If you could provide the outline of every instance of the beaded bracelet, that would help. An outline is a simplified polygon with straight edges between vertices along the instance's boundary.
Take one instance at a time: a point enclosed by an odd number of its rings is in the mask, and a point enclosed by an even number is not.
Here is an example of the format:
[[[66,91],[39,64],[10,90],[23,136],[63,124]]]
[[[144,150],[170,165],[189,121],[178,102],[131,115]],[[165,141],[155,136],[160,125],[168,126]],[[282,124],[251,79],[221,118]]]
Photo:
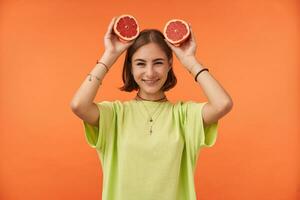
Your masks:
[[[97,59],[96,64],[102,64],[106,69],[108,73],[109,69],[106,64],[98,60]]]
[[[208,71],[209,72],[208,68],[204,68],[202,69],[197,73],[195,77],[195,81],[197,82],[197,78],[200,73],[204,71]]]

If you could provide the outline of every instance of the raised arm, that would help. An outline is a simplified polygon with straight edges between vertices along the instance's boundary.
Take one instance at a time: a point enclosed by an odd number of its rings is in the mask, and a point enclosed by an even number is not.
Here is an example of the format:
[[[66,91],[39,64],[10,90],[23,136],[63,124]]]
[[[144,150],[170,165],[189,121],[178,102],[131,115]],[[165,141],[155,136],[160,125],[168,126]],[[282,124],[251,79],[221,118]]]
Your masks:
[[[196,81],[199,83],[208,99],[208,102],[203,108],[202,116],[205,124],[208,125],[216,122],[231,110],[233,106],[233,102],[230,96],[217,80],[207,71],[203,71],[197,77]],[[178,47],[174,46],[166,40],[167,43],[173,51],[178,59],[183,65],[190,73],[194,78],[199,71],[205,68],[197,61],[196,56],[195,57],[197,45],[195,37],[190,24],[191,36],[187,42]]]
[[[120,42],[116,35],[113,32],[113,27],[116,17],[114,17],[111,21],[109,25],[106,33],[104,37],[104,42],[105,50],[102,56],[98,61],[99,61],[91,71],[79,88],[76,92],[72,100],[71,101],[70,106],[72,110],[78,117],[92,125],[98,126],[99,118],[99,111],[97,106],[94,100],[100,85],[102,84],[102,81],[109,70],[118,58],[133,42],[125,43]]]

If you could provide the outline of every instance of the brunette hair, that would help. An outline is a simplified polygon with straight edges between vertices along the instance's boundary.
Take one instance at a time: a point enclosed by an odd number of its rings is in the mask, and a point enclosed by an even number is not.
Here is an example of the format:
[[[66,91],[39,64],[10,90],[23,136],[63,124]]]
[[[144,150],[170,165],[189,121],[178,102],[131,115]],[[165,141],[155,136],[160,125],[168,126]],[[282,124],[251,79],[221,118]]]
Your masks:
[[[123,67],[122,77],[124,85],[118,89],[122,91],[130,92],[134,90],[138,90],[140,88],[134,79],[134,78],[131,72],[132,64],[132,57],[135,52],[141,47],[145,45],[150,43],[154,43],[158,45],[166,54],[169,62],[173,57],[172,51],[171,49],[164,40],[165,38],[164,36],[159,30],[155,29],[146,29],[142,31],[141,31],[138,37],[136,38],[134,43],[127,49]],[[171,66],[170,70],[168,72],[167,78],[165,83],[164,84],[161,89],[164,91],[168,91],[169,90],[175,86],[177,82],[177,79],[173,71],[173,67]]]

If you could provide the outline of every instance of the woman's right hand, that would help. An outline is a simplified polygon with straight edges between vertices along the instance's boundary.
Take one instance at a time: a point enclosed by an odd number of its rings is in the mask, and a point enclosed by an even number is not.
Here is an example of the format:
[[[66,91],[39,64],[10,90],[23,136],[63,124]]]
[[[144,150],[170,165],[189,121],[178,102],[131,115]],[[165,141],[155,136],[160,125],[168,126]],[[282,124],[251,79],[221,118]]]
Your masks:
[[[114,16],[109,25],[106,33],[104,37],[104,40],[105,52],[117,58],[131,45],[133,44],[134,40],[126,43],[121,42],[118,38],[118,36],[114,33],[113,29],[115,21],[118,18]]]

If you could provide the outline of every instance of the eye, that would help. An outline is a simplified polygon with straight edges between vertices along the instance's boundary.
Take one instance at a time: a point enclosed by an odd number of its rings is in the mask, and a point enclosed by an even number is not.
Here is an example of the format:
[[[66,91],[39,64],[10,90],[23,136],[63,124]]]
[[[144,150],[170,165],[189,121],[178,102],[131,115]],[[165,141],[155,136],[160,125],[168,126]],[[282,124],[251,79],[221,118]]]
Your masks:
[[[164,64],[161,62],[156,62],[158,63],[154,63],[157,64]]]
[[[144,63],[137,63],[137,65],[144,65]]]

